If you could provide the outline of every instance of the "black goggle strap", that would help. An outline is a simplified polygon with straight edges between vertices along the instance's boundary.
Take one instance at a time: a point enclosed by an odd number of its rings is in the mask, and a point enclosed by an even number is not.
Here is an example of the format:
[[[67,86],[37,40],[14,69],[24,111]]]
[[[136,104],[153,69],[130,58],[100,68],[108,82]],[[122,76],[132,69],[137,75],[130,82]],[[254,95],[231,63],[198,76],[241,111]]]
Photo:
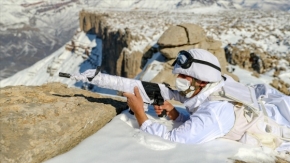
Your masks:
[[[216,69],[216,70],[221,71],[220,67],[217,66],[209,62],[201,60],[195,59],[193,59],[192,62],[204,64]]]
[[[219,71],[221,71],[220,67],[217,66],[209,62],[201,60],[195,59],[190,56],[190,58],[189,58],[191,62],[199,63],[207,65],[218,70]],[[172,64],[173,67],[177,62],[178,60],[178,56],[176,59]],[[183,51],[187,53],[189,52],[185,51]]]
[[[175,59],[175,60],[172,64],[171,66],[174,66],[177,62],[178,59]]]

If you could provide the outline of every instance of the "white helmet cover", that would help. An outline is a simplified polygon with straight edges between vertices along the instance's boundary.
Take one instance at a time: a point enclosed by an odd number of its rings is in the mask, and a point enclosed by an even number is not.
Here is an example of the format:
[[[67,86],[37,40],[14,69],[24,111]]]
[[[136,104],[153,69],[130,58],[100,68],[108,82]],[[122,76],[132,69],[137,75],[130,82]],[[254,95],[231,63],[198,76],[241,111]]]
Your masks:
[[[209,82],[217,82],[221,80],[221,71],[211,66],[206,64],[193,62],[189,68],[185,69],[182,68],[179,64],[175,64],[172,73],[175,74],[182,74],[187,75],[199,80]],[[203,61],[208,62],[216,66],[220,69],[220,64],[217,58],[211,53],[203,49],[190,49],[188,51],[194,59],[200,60]]]

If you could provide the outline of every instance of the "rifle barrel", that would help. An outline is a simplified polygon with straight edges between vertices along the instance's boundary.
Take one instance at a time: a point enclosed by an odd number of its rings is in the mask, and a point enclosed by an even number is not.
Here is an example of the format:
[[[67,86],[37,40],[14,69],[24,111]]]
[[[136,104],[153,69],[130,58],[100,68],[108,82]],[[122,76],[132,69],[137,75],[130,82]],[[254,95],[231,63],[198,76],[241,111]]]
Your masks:
[[[71,76],[71,75],[67,73],[59,72],[59,76],[62,77],[70,78]]]

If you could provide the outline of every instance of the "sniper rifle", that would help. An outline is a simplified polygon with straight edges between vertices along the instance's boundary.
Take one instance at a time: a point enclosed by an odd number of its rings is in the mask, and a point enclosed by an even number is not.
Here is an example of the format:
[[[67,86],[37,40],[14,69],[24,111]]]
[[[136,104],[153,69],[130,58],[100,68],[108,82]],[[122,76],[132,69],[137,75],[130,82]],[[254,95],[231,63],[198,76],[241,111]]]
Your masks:
[[[136,83],[136,86],[138,86],[139,90],[145,90],[145,91],[143,94],[141,93],[142,98],[144,102],[145,103],[153,105],[157,105],[159,106],[164,104],[164,99],[161,93],[160,86],[164,87],[164,86],[169,88],[169,84],[165,83],[161,84],[159,84],[148,82],[133,79],[121,78],[123,77],[118,77],[118,80],[130,80]],[[93,77],[88,78],[88,81],[91,82],[94,78],[94,77],[98,75],[100,71],[100,67],[98,67],[97,66],[96,71]],[[70,78],[71,76],[71,74],[67,73],[59,72],[59,76],[61,77]],[[115,90],[123,92],[127,92],[129,90],[122,90],[122,87],[116,87],[116,89]],[[166,110],[161,111],[163,112],[157,117],[162,117],[166,116]],[[104,88],[106,88],[105,87],[101,85],[96,85]],[[132,114],[135,114],[130,110],[128,111]],[[106,82],[106,86],[111,84],[109,83],[111,82],[107,83]],[[116,77],[114,76],[108,75],[112,78]],[[148,96],[150,100],[145,100],[148,99]],[[144,93],[146,93],[146,95],[144,95]],[[142,86],[143,88],[143,89],[141,88]],[[165,100],[167,100],[166,97]],[[135,92],[130,92],[133,93]]]

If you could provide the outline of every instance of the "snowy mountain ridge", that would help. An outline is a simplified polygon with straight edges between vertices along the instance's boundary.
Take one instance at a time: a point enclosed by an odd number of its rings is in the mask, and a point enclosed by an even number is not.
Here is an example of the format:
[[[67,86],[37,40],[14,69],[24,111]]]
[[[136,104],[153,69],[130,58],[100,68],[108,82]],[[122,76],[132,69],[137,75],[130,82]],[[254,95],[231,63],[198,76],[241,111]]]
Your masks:
[[[282,57],[281,61],[270,70],[262,74],[259,78],[252,76],[250,72],[237,66],[231,66],[236,69],[233,73],[239,77],[241,83],[248,84],[264,83],[268,84],[272,81],[275,68],[284,68],[276,78],[283,78],[285,82],[290,81],[290,63],[286,60],[290,55],[290,32],[289,28],[290,13],[283,11],[266,11],[251,10],[223,9],[217,5],[207,7],[186,9],[181,7],[174,11],[166,7],[157,11],[149,5],[158,1],[140,0],[135,5],[135,9],[123,7],[121,3],[130,2],[137,2],[133,0],[121,1],[107,1],[112,6],[118,3],[120,7],[97,9],[92,6],[87,10],[105,12],[110,15],[108,22],[115,30],[127,28],[131,29],[133,35],[142,38],[132,44],[132,50],[144,50],[145,45],[154,45],[162,33],[171,25],[183,23],[193,23],[202,26],[205,30],[207,35],[221,41],[223,46],[232,42],[237,48],[253,50],[257,49],[264,52],[268,52],[275,57]],[[47,161],[53,163],[76,162],[85,163],[98,161],[103,162],[140,162],[140,155],[144,157],[141,161],[150,162],[171,162],[187,162],[191,160],[199,162],[233,162],[235,160],[242,160],[246,162],[277,162],[275,156],[281,156],[289,161],[289,154],[274,152],[266,148],[256,147],[250,147],[237,142],[225,140],[218,140],[203,144],[192,146],[171,143],[167,141],[139,132],[135,117],[125,112],[111,121],[108,125],[78,146],[67,153]],[[69,7],[65,6],[62,10],[56,9],[43,13],[42,18],[35,21],[35,27],[39,28],[42,37],[38,33],[31,35],[38,30],[29,30],[25,32],[20,31],[15,34],[16,29],[12,30],[4,27],[2,23],[0,33],[5,35],[9,40],[1,40],[1,50],[7,45],[12,49],[17,47],[22,51],[22,44],[15,45],[12,41],[8,44],[2,44],[2,42],[9,42],[10,35],[4,33],[9,31],[17,41],[23,34],[26,38],[39,37],[42,43],[46,43],[53,52],[29,67],[20,71],[12,76],[0,81],[0,87],[15,85],[40,85],[50,82],[59,82],[64,83],[71,87],[78,87],[96,92],[116,94],[81,82],[76,82],[66,78],[60,78],[57,72],[76,73],[83,72],[88,69],[93,68],[101,63],[102,45],[102,40],[93,34],[88,34],[76,29],[78,12],[80,9],[78,5],[73,5]],[[143,76],[149,80],[162,69],[162,62],[155,59],[161,56],[157,51],[147,63],[155,63],[153,67],[148,68]],[[159,118],[154,114],[151,107],[149,114],[152,119],[172,126],[171,121]],[[105,4],[105,0],[94,1],[84,0],[81,5],[86,8],[88,3],[94,3]],[[33,42],[26,42],[27,50],[39,51]],[[68,50],[67,46],[72,40],[79,45],[74,51]],[[0,63],[9,63],[14,56],[10,53],[5,61]],[[29,56],[30,52],[18,54],[28,54],[23,57],[29,60],[34,60]],[[18,1],[16,2],[38,3],[37,0]],[[21,29],[25,21],[30,21],[25,19],[16,26]],[[245,4],[251,2],[266,2],[268,1],[244,1],[239,2]],[[139,9],[142,3],[147,4],[149,8]],[[55,51],[50,45],[54,43],[58,43]],[[84,47],[89,49],[90,55],[86,55]],[[65,36],[68,38],[58,41],[54,41]],[[191,4],[190,0],[180,2]],[[132,158],[132,150],[137,157]],[[7,70],[1,68],[1,74]],[[63,3],[70,1],[53,1]],[[176,154],[168,157],[172,152]],[[16,1],[10,0],[11,4]],[[20,13],[14,12],[15,16]],[[55,20],[53,16],[58,16]],[[110,157],[114,155],[119,157]],[[57,10],[60,12],[53,13]],[[116,9],[118,12],[112,11]],[[31,29],[26,27],[23,29]]]
[[[270,9],[278,11],[285,11],[289,10],[289,0],[272,1],[268,0],[157,0],[159,1],[151,0],[53,0],[6,0],[0,2],[1,6],[0,15],[1,15],[0,24],[0,80],[8,77],[14,74],[18,71],[28,67],[52,53],[69,41],[78,27],[78,12],[83,9],[114,10],[121,10],[125,11],[136,10],[149,10],[188,12],[193,12],[199,14],[230,9]],[[210,8],[205,10],[202,8]]]
[[[160,36],[169,26],[184,23],[191,23],[201,25],[206,31],[208,36],[221,41],[224,47],[228,43],[236,44],[237,47],[242,48],[259,49],[260,51],[267,52],[275,56],[289,57],[290,41],[289,23],[290,19],[289,12],[279,11],[270,11],[250,10],[246,12],[241,8],[244,6],[250,6],[250,4],[267,4],[271,1],[252,0],[244,1],[196,1],[174,0],[167,1],[161,0],[156,1],[148,0],[132,0],[120,1],[102,0],[96,1],[88,0],[78,1],[72,0],[60,1],[16,0],[2,2],[1,14],[5,15],[0,21],[0,32],[1,36],[0,43],[1,62],[0,72],[2,79],[9,74],[14,74],[25,67],[23,65],[31,65],[44,57],[49,55],[66,44],[73,36],[78,26],[78,11],[84,8],[91,11],[107,12],[111,15],[108,21],[111,26],[115,30],[129,28],[134,36],[142,38],[139,42],[133,42],[132,48],[141,51],[148,45],[154,45]],[[61,65],[57,58],[50,66],[51,68],[48,73],[62,69],[54,69],[56,65]],[[240,9],[224,9],[221,4],[227,5],[230,4],[238,6],[240,5]],[[290,81],[288,71],[284,71],[279,75],[285,81]],[[18,80],[5,79],[6,84],[1,86],[9,85],[7,81],[10,80],[13,86]],[[273,5],[277,3],[287,5],[285,0],[272,2]],[[194,8],[193,6],[200,2],[205,3],[202,7]],[[266,73],[271,76],[274,71],[270,71]],[[33,75],[39,71],[31,70]],[[31,81],[36,81],[39,79],[28,79]],[[214,5],[208,6],[204,5],[209,3]],[[23,79],[20,84],[26,84]],[[290,66],[286,64],[285,69]],[[175,6],[179,3],[179,7]],[[158,6],[158,10],[154,8]],[[41,84],[37,82],[34,84]]]
[[[213,37],[218,40],[222,41],[224,47],[229,42],[235,43],[238,48],[251,48],[255,47],[267,52],[269,48],[273,49],[274,54],[279,54],[283,57],[289,56],[288,51],[290,47],[287,43],[290,33],[283,30],[285,28],[277,29],[275,28],[287,24],[281,19],[275,19],[275,23],[269,24],[263,20],[268,20],[272,13],[256,12],[249,12],[246,18],[237,20],[236,16],[244,13],[241,11],[230,16],[226,13],[220,12],[218,16],[214,14],[194,15],[194,20],[192,13],[175,13],[169,16],[167,12],[128,12],[120,11],[116,12],[110,11],[107,23],[116,30],[130,28],[133,37],[143,38],[138,41],[133,41],[130,49],[142,52],[147,45],[154,45],[162,34],[170,24],[180,24],[184,22],[198,24],[202,26],[206,31],[208,35]],[[61,48],[50,56],[38,62],[34,65],[18,73],[13,76],[0,81],[0,87],[11,85],[41,85],[48,82],[56,81],[68,84],[69,86],[86,87],[83,83],[76,83],[68,79],[58,77],[58,72],[76,73],[83,72],[88,69],[97,67],[91,62],[98,62],[97,65],[101,65],[102,44],[102,40],[97,38],[94,34],[86,34],[78,29],[72,39],[79,46],[73,51],[67,51],[66,45]],[[242,83],[247,84],[251,84],[264,83],[269,84],[274,79],[273,74],[275,71],[275,67],[263,74],[258,78],[251,76],[251,72],[239,68],[235,65],[235,74],[239,77]],[[155,60],[160,53],[153,56],[147,64],[154,62],[155,67],[149,69],[143,75],[148,81],[162,69],[162,62]],[[281,71],[279,78],[283,79],[285,82],[290,83],[290,76],[289,72],[290,68],[289,62],[282,60],[280,65],[286,71]],[[88,47],[92,50],[89,57],[81,47]],[[276,43],[275,35],[281,40],[279,47]],[[224,21],[217,27],[216,21]],[[159,17],[151,17],[158,13]],[[290,15],[283,15],[287,18],[290,18]],[[97,87],[94,91],[101,91]],[[276,30],[271,32],[268,28]],[[261,17],[257,20],[254,16]],[[144,21],[139,21],[142,16]],[[108,92],[107,89],[103,94]]]

